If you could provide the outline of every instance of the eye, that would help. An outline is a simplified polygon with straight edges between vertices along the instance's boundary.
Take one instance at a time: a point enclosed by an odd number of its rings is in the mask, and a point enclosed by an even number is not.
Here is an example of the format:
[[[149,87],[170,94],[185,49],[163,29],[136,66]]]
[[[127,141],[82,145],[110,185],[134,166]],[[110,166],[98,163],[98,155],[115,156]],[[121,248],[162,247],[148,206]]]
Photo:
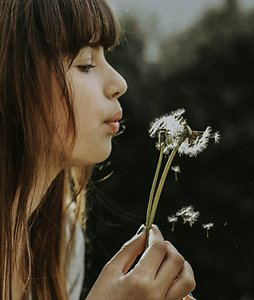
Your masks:
[[[88,73],[91,69],[95,68],[96,66],[91,64],[87,64],[85,65],[78,65],[77,68],[82,72]]]

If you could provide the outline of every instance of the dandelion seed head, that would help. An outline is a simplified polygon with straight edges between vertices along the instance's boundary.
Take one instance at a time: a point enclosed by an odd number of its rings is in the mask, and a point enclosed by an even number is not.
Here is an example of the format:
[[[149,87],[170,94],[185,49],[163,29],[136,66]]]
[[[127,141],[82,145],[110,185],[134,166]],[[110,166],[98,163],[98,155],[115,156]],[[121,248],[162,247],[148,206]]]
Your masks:
[[[163,154],[168,155],[174,148],[178,148],[178,153],[181,155],[187,155],[191,157],[196,157],[200,153],[207,148],[208,144],[210,138],[214,138],[215,143],[218,143],[220,139],[220,135],[219,132],[212,133],[211,127],[209,126],[203,131],[195,131],[191,129],[188,125],[186,121],[183,117],[185,110],[183,109],[179,109],[168,114],[160,117],[155,120],[150,126],[149,133],[151,137],[157,137],[158,141],[156,144],[156,149],[163,150]]]
[[[186,110],[182,109],[179,109],[174,111],[155,120],[150,126],[149,133],[151,137],[158,137],[157,149],[163,147],[164,151],[164,154],[168,154],[172,149],[178,145],[179,141],[186,137],[186,125],[187,127],[186,120],[182,116]]]
[[[152,122],[149,130],[149,134],[152,138],[156,136],[163,127],[163,117],[161,117],[157,119],[153,122]]]

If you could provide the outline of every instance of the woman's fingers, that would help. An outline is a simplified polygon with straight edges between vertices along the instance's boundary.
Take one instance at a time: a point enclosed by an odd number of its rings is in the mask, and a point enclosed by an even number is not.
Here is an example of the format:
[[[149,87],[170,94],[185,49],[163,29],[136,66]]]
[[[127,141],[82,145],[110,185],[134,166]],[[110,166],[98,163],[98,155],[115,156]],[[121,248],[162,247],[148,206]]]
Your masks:
[[[157,281],[161,288],[167,291],[169,287],[174,282],[175,278],[177,278],[178,274],[182,271],[185,261],[183,257],[171,243],[167,241],[164,241],[167,251],[166,256],[163,262],[163,263],[157,273],[155,280]]]
[[[158,270],[164,259],[167,252],[167,249],[165,245],[164,239],[160,231],[157,226],[153,225],[149,233],[148,247],[143,254],[138,263],[133,270],[134,272],[138,272],[144,274],[152,279],[154,279]]]
[[[185,261],[182,269],[181,272],[176,279],[172,284],[166,296],[167,300],[177,299],[181,299],[185,297],[192,291],[193,291],[196,285],[195,283],[194,276],[193,272],[191,267],[187,261]]]
[[[123,274],[127,273],[130,268],[133,264],[138,256],[143,252],[145,245],[145,227],[143,224],[139,229],[135,236],[130,240],[125,243],[122,247],[108,263],[108,264],[105,266],[110,265],[111,271],[114,271],[119,274]]]
[[[120,299],[125,300],[129,299],[150,300],[177,300],[182,299],[189,300],[192,298],[185,298],[189,292],[193,290],[195,286],[194,276],[190,266],[177,251],[172,244],[164,240],[159,230],[156,226],[152,226],[149,238],[148,248],[144,251],[146,239],[145,231],[137,234],[123,246],[119,252],[107,263],[97,279],[87,298],[88,299]],[[143,252],[142,257],[135,267],[129,271],[137,257]]]

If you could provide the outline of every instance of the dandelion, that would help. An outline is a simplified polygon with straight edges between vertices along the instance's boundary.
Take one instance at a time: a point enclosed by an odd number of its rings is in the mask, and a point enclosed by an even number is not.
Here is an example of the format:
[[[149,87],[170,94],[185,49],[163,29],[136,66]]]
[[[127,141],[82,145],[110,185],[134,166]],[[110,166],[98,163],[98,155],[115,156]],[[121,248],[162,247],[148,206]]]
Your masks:
[[[218,132],[212,133],[211,127],[207,127],[204,131],[195,131],[190,128],[183,116],[185,109],[179,109],[174,111],[155,120],[151,125],[149,132],[150,136],[157,139],[156,147],[160,152],[160,154],[150,193],[147,211],[146,222],[147,233],[148,232],[153,222],[162,190],[165,182],[166,177],[171,166],[173,160],[177,152],[181,155],[184,154],[194,158],[207,147],[210,138],[214,138],[215,142],[219,142],[220,136]],[[168,155],[168,159],[157,186],[163,155]],[[199,214],[191,214],[186,220],[191,226],[195,222],[199,215]],[[175,175],[181,170],[179,169],[174,169]]]
[[[175,223],[178,221],[178,217],[174,215],[173,216],[169,216],[168,218],[168,222],[171,223],[172,223],[172,231],[174,231]]]
[[[175,165],[177,166],[172,166],[171,169],[175,174],[175,179],[177,182],[177,173],[180,173],[181,172],[180,167],[181,166]]]
[[[207,234],[207,239],[209,236],[209,231],[213,226],[214,228],[214,223],[207,223],[209,224],[204,224],[202,225],[205,230],[206,230]]]
[[[150,128],[149,133],[151,137],[157,137],[158,140],[155,147],[159,150],[163,149],[164,154],[169,154],[176,146],[178,149],[178,153],[187,155],[191,157],[197,156],[201,152],[207,147],[210,138],[214,138],[215,142],[218,143],[220,139],[220,135],[219,132],[212,133],[211,127],[209,126],[203,131],[195,131],[191,129],[188,125],[186,120],[181,116],[185,113],[185,109],[179,109],[157,119],[152,123]]]

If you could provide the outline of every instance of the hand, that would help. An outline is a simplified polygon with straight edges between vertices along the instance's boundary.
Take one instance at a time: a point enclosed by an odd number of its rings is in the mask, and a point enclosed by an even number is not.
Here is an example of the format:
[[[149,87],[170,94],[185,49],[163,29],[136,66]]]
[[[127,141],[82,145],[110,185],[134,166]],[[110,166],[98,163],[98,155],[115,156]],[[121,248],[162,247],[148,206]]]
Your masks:
[[[90,292],[87,297],[87,300],[142,300],[180,300],[189,294],[195,287],[194,275],[190,266],[178,252],[172,244],[164,239],[161,233],[157,227],[153,225],[149,233],[148,248],[144,252],[145,244],[145,231],[134,236],[131,240],[124,244],[120,251],[106,264]],[[130,269],[136,258],[144,251],[139,261],[132,270]]]

